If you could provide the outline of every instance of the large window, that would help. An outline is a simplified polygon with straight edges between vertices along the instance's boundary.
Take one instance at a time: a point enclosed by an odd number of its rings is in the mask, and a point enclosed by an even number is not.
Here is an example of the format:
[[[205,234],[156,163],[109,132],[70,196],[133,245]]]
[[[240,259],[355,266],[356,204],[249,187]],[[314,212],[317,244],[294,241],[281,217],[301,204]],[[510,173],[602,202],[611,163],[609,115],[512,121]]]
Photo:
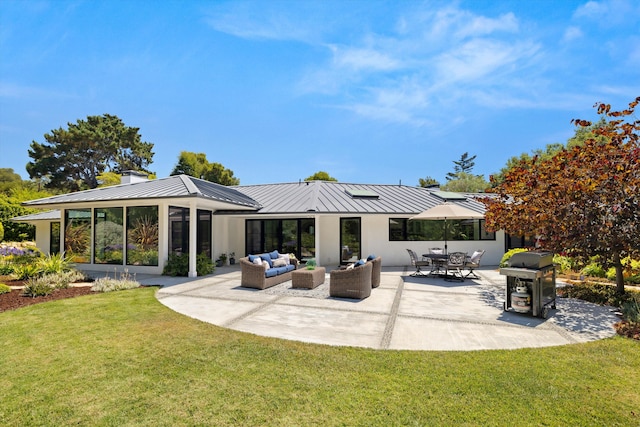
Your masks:
[[[119,207],[113,208],[96,208],[94,211],[94,263],[99,264],[115,264],[122,265],[123,261],[123,244],[124,240],[123,213],[123,208]]]
[[[197,254],[205,253],[211,259],[212,233],[212,216],[211,211],[198,210],[197,239]]]
[[[174,207],[170,207],[169,210],[170,246],[170,252],[178,254],[183,253],[188,253],[189,249],[189,208]]]
[[[246,247],[247,253],[251,254],[262,253],[277,250],[282,253],[294,253],[298,258],[303,259],[315,257],[315,219],[266,219],[264,220],[246,220]]]
[[[190,226],[190,209],[179,207],[169,207],[169,224],[170,246],[170,252],[178,254],[183,253],[188,254],[189,250]],[[204,253],[211,258],[212,229],[211,222],[211,211],[197,210],[197,237],[196,246],[197,254]]]
[[[65,253],[74,263],[89,263],[91,259],[91,209],[69,209],[65,211],[65,222],[64,243]]]
[[[147,206],[145,207],[131,207],[127,208],[127,219],[126,223],[127,239],[127,249],[126,254],[127,265],[158,266],[158,206]]]
[[[411,221],[405,218],[391,218],[389,221],[389,241],[441,241],[445,240],[445,221],[433,220],[415,220]],[[495,233],[486,231],[484,224],[485,220],[446,220],[446,240],[451,241],[480,240],[495,240]]]
[[[56,254],[60,253],[60,221],[50,222],[50,245],[49,254]]]

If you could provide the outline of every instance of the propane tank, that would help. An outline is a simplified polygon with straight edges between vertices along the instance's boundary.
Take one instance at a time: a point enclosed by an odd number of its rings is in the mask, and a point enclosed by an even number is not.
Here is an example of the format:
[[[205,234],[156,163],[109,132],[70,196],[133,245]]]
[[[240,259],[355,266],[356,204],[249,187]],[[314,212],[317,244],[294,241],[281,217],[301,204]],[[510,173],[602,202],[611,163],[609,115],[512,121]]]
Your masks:
[[[514,311],[521,313],[528,313],[531,309],[531,297],[526,286],[516,286],[516,292],[511,293],[511,305]]]

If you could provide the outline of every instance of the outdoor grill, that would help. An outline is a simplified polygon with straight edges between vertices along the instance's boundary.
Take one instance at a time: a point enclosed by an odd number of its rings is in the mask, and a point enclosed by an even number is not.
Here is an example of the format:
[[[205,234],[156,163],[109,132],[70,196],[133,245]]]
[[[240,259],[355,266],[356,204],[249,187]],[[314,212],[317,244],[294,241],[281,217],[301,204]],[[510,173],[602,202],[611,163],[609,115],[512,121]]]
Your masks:
[[[546,318],[549,306],[555,310],[556,288],[555,267],[553,263],[553,254],[548,252],[529,251],[514,254],[508,262],[509,267],[500,269],[500,274],[506,276],[507,281],[506,288],[506,299],[504,305],[505,312],[510,310],[520,313],[529,313],[536,317]]]

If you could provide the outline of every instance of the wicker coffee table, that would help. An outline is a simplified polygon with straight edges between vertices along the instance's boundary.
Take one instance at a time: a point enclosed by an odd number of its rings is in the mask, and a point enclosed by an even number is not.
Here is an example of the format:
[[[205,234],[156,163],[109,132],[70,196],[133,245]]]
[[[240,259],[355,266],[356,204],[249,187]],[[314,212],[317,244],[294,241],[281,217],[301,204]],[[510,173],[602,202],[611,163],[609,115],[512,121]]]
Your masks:
[[[292,288],[302,288],[313,289],[315,288],[324,282],[325,278],[326,271],[325,267],[315,267],[314,271],[304,268],[292,271]]]

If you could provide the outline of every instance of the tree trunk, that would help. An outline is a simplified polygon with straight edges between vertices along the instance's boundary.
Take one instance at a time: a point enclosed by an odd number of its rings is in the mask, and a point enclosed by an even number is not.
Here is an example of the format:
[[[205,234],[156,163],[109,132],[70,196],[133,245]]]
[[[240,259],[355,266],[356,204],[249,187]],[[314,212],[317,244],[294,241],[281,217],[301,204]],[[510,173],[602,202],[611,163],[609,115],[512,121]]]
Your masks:
[[[623,268],[619,254],[616,250],[613,255],[613,261],[616,273],[616,293],[621,295],[625,293],[624,283]]]

